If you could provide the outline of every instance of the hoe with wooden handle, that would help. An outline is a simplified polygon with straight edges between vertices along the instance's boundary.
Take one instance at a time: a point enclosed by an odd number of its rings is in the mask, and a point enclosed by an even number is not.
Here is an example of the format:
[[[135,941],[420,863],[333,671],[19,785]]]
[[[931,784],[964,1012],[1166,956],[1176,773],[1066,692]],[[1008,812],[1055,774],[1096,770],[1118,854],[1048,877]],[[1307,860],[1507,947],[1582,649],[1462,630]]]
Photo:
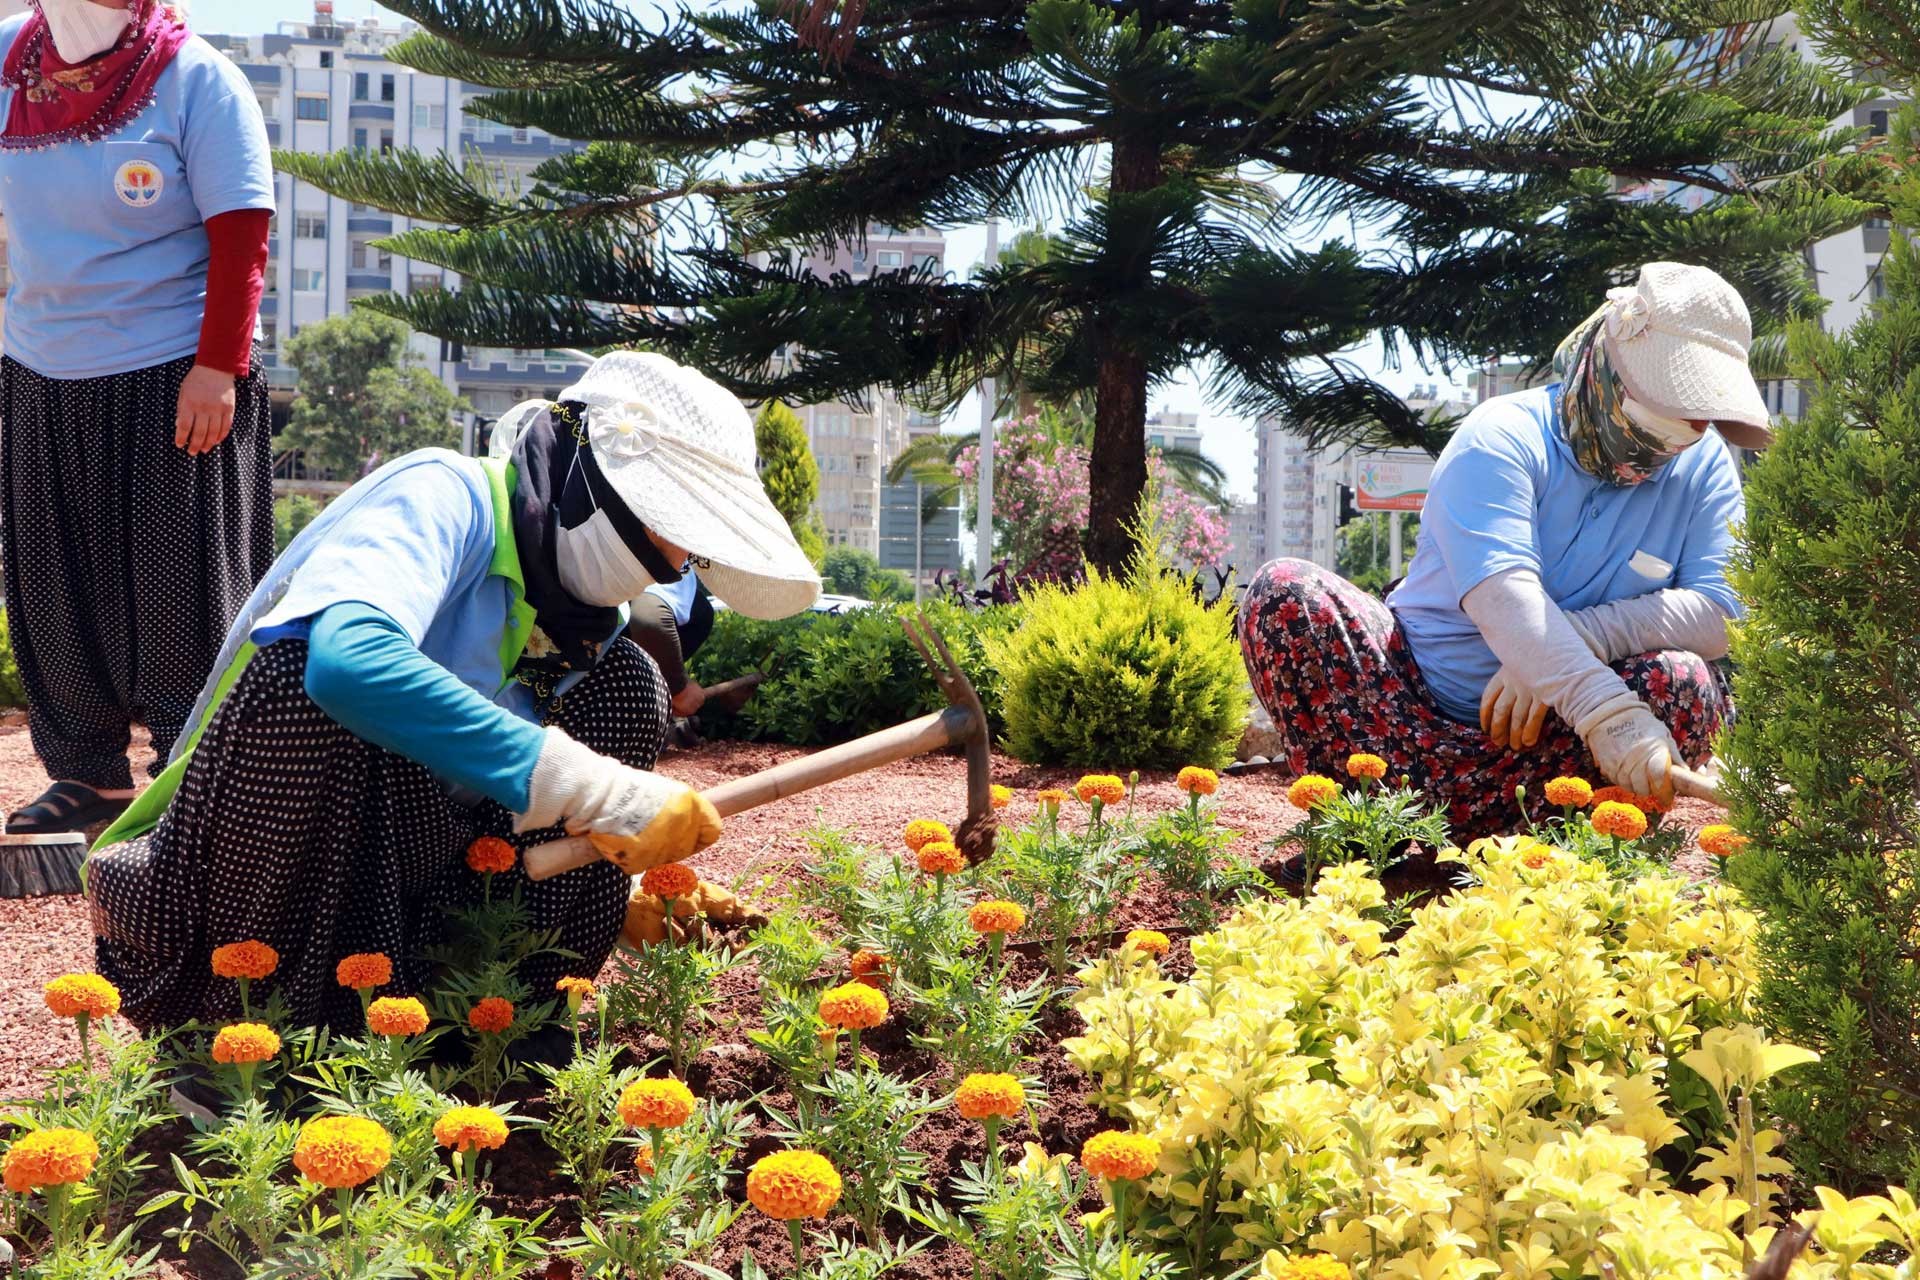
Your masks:
[[[976,691],[933,626],[922,616],[902,620],[907,634],[927,662],[950,705],[943,711],[713,787],[704,794],[723,819],[885,765],[956,746],[965,748],[968,773],[968,809],[956,832],[956,843],[972,865],[992,854],[997,827],[991,803],[991,768],[988,722]],[[569,837],[528,850],[523,864],[530,879],[543,880],[594,862],[621,848],[622,837],[594,835]]]

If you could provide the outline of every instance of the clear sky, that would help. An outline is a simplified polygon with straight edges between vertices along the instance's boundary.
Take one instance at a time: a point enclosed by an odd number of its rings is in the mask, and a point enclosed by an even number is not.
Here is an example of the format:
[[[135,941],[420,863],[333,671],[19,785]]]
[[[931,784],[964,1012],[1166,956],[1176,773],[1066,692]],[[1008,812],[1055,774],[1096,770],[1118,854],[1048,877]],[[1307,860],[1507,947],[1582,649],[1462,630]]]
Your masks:
[[[1255,480],[1255,440],[1251,421],[1210,408],[1201,392],[1200,378],[1191,374],[1153,393],[1151,406],[1200,414],[1205,450],[1228,471],[1230,492],[1251,499]],[[199,31],[245,33],[272,30],[282,21],[307,21],[313,17],[312,0],[190,0],[191,21]],[[1418,384],[1444,382],[1442,376],[1417,369],[1383,370],[1378,350],[1357,352],[1356,362],[1397,392],[1408,393]],[[984,254],[985,230],[977,227],[948,232],[950,268],[965,276]],[[395,20],[397,16],[371,0],[335,0],[335,20],[350,23],[371,15]],[[978,423],[978,409],[971,400],[956,413],[949,429],[969,429]],[[1002,228],[1004,237],[1018,228]]]

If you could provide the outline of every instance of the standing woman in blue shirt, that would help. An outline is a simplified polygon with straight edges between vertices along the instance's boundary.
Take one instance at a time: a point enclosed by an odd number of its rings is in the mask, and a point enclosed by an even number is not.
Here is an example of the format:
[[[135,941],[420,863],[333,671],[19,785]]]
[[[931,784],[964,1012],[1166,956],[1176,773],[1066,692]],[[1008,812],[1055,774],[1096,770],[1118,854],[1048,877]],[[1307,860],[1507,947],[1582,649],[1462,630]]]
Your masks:
[[[31,12],[1,24],[0,210],[9,225],[11,277],[0,378],[0,498],[7,621],[28,698],[32,743],[55,785],[8,821],[9,832],[73,831],[121,812],[131,800],[130,725],[143,721],[152,732],[155,771],[173,747],[232,618],[273,558],[268,385],[251,356],[274,194],[265,128],[252,88],[238,69],[190,32],[178,9],[159,0],[34,0]]]
[[[1554,384],[1485,401],[1467,417],[1436,463],[1410,573],[1384,605],[1315,564],[1283,559],[1265,567],[1242,602],[1242,645],[1256,692],[1288,742],[1291,769],[1341,775],[1348,752],[1372,752],[1447,810],[1457,838],[1470,839],[1510,826],[1515,786],[1534,796],[1556,775],[1602,780],[1667,806],[1674,799],[1673,766],[1704,763],[1733,708],[1710,662],[1728,653],[1727,623],[1742,612],[1725,574],[1744,507],[1731,445],[1759,449],[1771,442],[1767,409],[1749,370],[1750,316],[1736,290],[1707,268],[1651,262],[1562,342],[1553,361]]]

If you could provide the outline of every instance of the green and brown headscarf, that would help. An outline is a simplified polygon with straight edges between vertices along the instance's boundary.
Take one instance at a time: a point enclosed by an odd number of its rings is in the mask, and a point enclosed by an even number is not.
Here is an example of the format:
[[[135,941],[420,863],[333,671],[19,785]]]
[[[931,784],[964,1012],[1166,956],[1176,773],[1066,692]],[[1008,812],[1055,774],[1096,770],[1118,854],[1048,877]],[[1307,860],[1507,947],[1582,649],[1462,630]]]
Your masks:
[[[1614,304],[1610,302],[1603,305],[1565,338],[1556,351],[1550,369],[1561,385],[1559,405],[1561,427],[1578,463],[1591,475],[1613,485],[1628,487],[1643,483],[1685,449],[1637,425],[1625,409],[1629,391],[1611,363],[1604,337],[1607,317]]]

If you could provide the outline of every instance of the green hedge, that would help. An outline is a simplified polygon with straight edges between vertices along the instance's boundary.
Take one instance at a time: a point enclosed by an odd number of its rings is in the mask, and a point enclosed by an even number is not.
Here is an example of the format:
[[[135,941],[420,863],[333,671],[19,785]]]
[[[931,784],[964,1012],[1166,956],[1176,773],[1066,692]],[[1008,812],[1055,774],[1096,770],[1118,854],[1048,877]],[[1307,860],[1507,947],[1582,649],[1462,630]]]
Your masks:
[[[702,728],[717,736],[812,746],[843,742],[941,708],[947,704],[924,662],[907,638],[899,620],[912,614],[914,605],[829,615],[809,613],[774,622],[760,622],[729,611],[719,615],[712,635],[691,663],[695,679],[708,686],[757,670],[769,674],[769,681],[737,717],[701,715]],[[971,611],[941,601],[921,606],[978,690],[996,736],[1003,730],[1002,682],[985,658],[986,639],[1011,634],[1023,616],[1018,605]]]
[[[26,695],[11,642],[9,620],[4,610],[0,610],[0,707],[25,707]]]

